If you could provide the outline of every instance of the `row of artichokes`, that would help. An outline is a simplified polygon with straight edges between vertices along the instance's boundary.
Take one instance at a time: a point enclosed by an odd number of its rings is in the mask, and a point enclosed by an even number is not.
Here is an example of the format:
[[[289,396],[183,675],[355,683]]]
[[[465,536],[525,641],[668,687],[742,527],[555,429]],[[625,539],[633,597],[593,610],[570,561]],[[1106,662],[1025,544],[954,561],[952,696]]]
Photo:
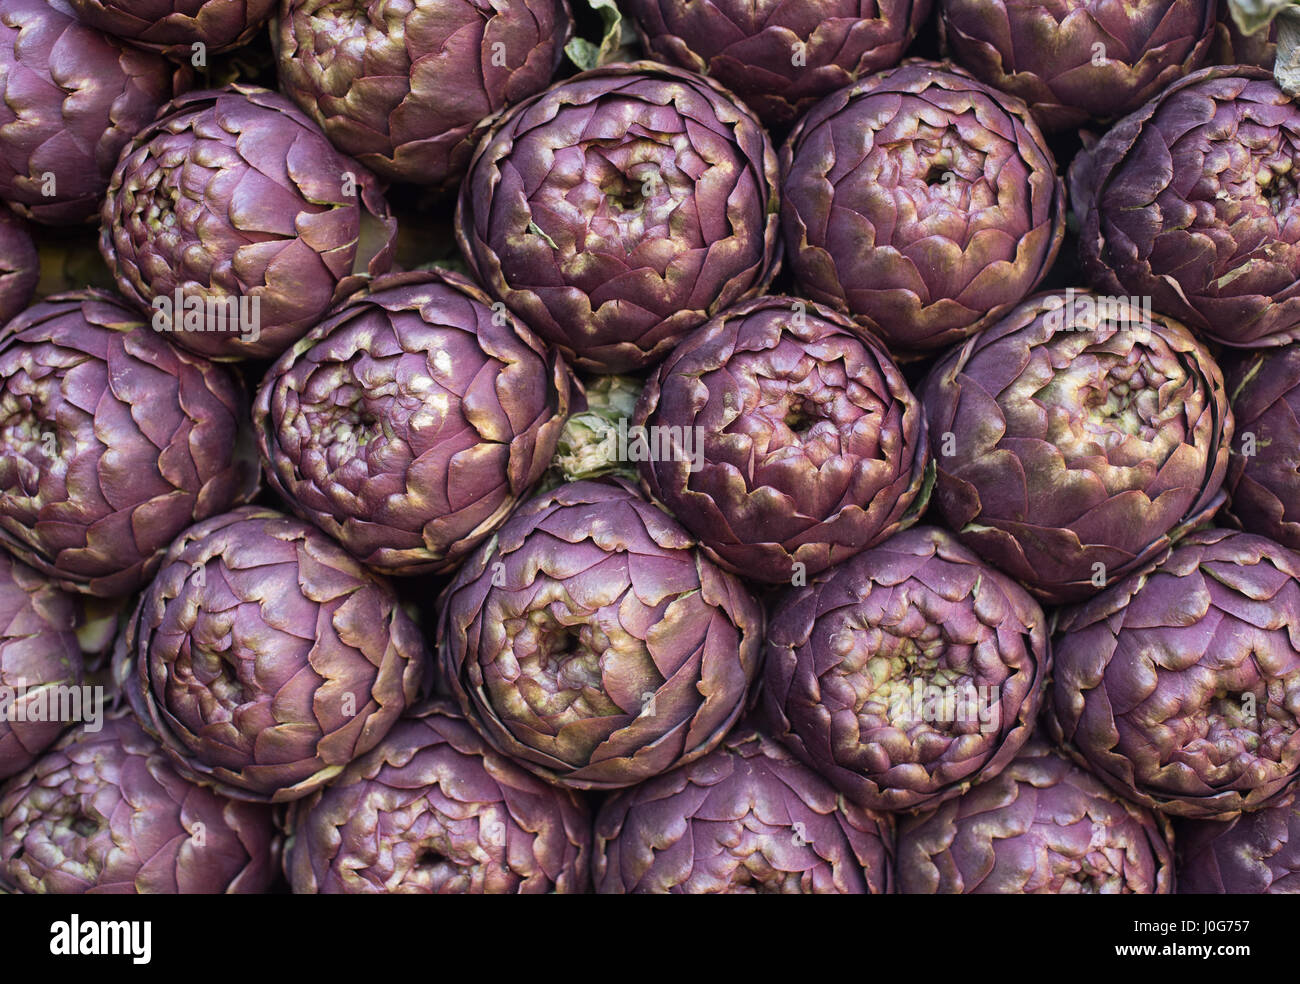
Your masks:
[[[0,698],[0,890],[264,892],[285,878],[294,892],[1132,892],[1288,890],[1300,826],[1300,669],[1295,414],[1294,104],[1262,68],[1198,65],[1239,44],[1208,0],[1109,5],[936,4],[948,62],[899,59],[930,17],[930,3],[900,0],[768,13],[646,0],[630,5],[648,60],[604,65],[552,85],[573,28],[562,1],[460,9],[284,0],[272,28],[280,94],[207,65],[264,34],[274,3],[16,0],[0,14],[0,66],[15,137],[0,132],[0,315],[5,454],[0,460]],[[471,279],[438,267],[402,272],[387,181],[420,183],[455,203],[454,238]],[[34,226],[95,222],[116,293],[77,289],[36,303]],[[1058,264],[1072,206],[1087,289],[1040,290]],[[114,703],[69,732],[49,701],[90,686]],[[1120,118],[1076,155],[1065,182],[1049,132]],[[122,614],[110,666],[86,630],[102,609]],[[99,87],[75,100],[65,80],[88,66]]]

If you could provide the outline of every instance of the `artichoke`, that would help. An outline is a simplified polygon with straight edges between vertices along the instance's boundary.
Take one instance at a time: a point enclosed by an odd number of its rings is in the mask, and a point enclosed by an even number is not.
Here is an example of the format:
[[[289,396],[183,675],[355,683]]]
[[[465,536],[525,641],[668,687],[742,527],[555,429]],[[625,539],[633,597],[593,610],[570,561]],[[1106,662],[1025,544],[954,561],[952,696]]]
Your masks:
[[[821,306],[774,295],[726,310],[685,339],[660,367],[643,392],[633,424],[648,434],[639,470],[650,493],[668,507],[723,567],[752,579],[781,583],[822,571],[915,522],[926,502],[922,492],[929,460],[922,408],[884,348],[846,317]]]
[[[1093,120],[1111,120],[1133,111],[1205,60],[1217,28],[1215,0],[1133,0],[1123,3],[1101,0],[939,0],[941,33],[955,60],[984,82],[1024,99],[1044,130],[1072,129]]]
[[[929,15],[932,0],[798,0],[777,4],[757,4],[735,0],[631,0],[629,6],[648,50],[655,58],[710,75],[738,95],[769,125],[788,125],[825,95],[871,73],[896,65]]]
[[[443,186],[456,183],[465,171],[482,120],[548,86],[562,59],[571,24],[567,0],[521,0],[511,3],[482,0],[285,0],[279,22],[278,59],[282,89],[321,126],[334,145],[388,180]]]
[[[253,419],[269,480],[299,515],[317,524],[366,564],[398,575],[451,569],[491,533],[546,471],[568,412],[569,378],[564,365],[503,309],[495,312],[483,292],[458,275],[439,271],[382,277],[287,350],[266,377],[257,396]]]
[[[778,743],[749,728],[740,727],[706,757],[608,798],[596,821],[595,883],[599,894],[652,893],[719,894],[883,894],[891,892],[893,837],[890,821],[844,801],[826,781],[790,757]]]
[[[586,72],[516,106],[498,120],[475,152],[458,201],[456,232],[462,251],[478,279],[538,334],[558,347],[573,366],[598,372],[618,372],[648,366],[663,358],[679,339],[722,309],[763,291],[779,266],[778,161],[767,135],[753,115],[710,79],[650,62],[612,65]]]
[[[576,794],[548,785],[491,750],[449,703],[435,702],[398,723],[379,746],[347,768],[334,783],[293,806],[292,835],[286,848],[285,868],[295,893],[573,894],[586,892],[590,879],[591,818]]]
[[[944,65],[915,61],[866,78],[825,98],[798,123],[782,151],[783,183],[782,224],[791,265],[805,295],[859,316],[898,354],[914,356],[945,347],[992,324],[1036,286],[1054,261],[1065,231],[1064,188],[1043,137],[1023,103]]]
[[[942,529],[921,526],[903,532],[818,576],[806,587],[788,589],[770,614],[762,705],[770,728],[803,760],[854,801],[870,809],[897,811],[932,807],[999,773],[1029,738],[1042,701],[1050,660],[1047,625],[1041,608],[1020,586],[984,564]]]
[[[0,333],[0,545],[68,589],[106,597],[131,593],[151,576],[172,539],[190,524],[248,500],[257,489],[258,465],[247,427],[247,401],[240,381],[225,368],[176,348],[146,326],[111,294],[89,291],[55,296],[26,310]]]
[[[1227,376],[1237,436],[1230,459],[1225,487],[1231,497],[1231,513],[1246,530],[1266,536],[1293,549],[1300,550],[1300,345],[1292,345],[1253,352],[1238,360]]]
[[[127,40],[135,45],[189,60],[202,48],[203,56],[197,63],[206,64],[206,55],[224,52],[248,43],[262,28],[275,11],[276,0],[69,0],[78,17],[84,22],[100,30]]]
[[[120,151],[153,118],[159,107],[189,86],[193,75],[158,55],[132,47],[78,22],[66,0],[5,0],[0,9],[0,199],[33,221],[57,226],[91,221],[98,211]]]
[[[81,686],[83,679],[83,660],[76,634],[77,612],[73,599],[56,588],[43,576],[0,552],[0,780],[8,778],[28,767],[42,750],[54,742],[70,722],[46,712],[50,696],[62,688]]]
[[[0,206],[0,327],[21,312],[32,298],[39,276],[38,255],[36,246],[24,222],[11,211]]]
[[[271,812],[266,806],[228,801],[178,776],[156,743],[126,714],[103,721],[102,730],[76,729],[35,764],[0,790],[0,886],[21,893],[60,894],[259,894],[268,891],[276,874],[278,844]]]
[[[633,784],[704,755],[721,741],[745,708],[748,690],[758,671],[764,618],[762,609],[736,577],[722,571],[700,553],[686,530],[620,480],[568,483],[529,501],[463,566],[440,600],[438,647],[443,680],[469,719],[496,749],[551,782],[578,789],[609,789]]]
[[[282,96],[259,88],[235,85],[222,90],[193,93],[173,101],[123,154],[112,179],[102,213],[101,250],[124,297],[151,314],[154,326],[188,349],[222,360],[276,356],[318,323],[332,306],[363,286],[366,276],[389,272],[397,228],[369,172],[335,151],[315,126]]]
[[[1081,606],[1057,613],[1051,732],[1108,785],[1137,802],[1172,815],[1197,818],[1225,816],[1262,807],[1300,777],[1300,644],[1296,637],[1296,613],[1300,611],[1300,556],[1260,536],[1208,529],[1188,536],[1153,572],[1134,575]]]
[[[999,776],[929,813],[902,821],[898,830],[898,891],[909,894],[1172,894],[1176,869],[1170,846],[1169,822],[1112,794],[1090,774],[1076,767],[1043,742],[1035,738]]]
[[[1201,820],[1179,821],[1176,826],[1178,863],[1178,888],[1180,894],[1300,894],[1300,789],[1277,804],[1227,821]]]
[[[1080,226],[1080,260],[1099,292],[1148,296],[1155,309],[1226,345],[1249,348],[1283,344],[1300,338],[1300,208],[1293,162],[1300,153],[1300,110],[1262,69],[1238,66],[1206,68],[1173,84],[1151,102],[1116,125],[1095,146],[1078,154],[1070,169],[1071,195]]]
[[[283,802],[304,797],[339,775],[349,763],[375,747],[416,698],[427,655],[419,632],[388,585],[372,575],[315,527],[264,508],[244,507],[191,527],[174,542],[155,580],[143,594],[118,643],[114,672],[143,727],[160,740],[180,774],[236,799]]]
[[[993,328],[945,356],[932,369],[921,391],[937,467],[935,500],[947,523],[974,552],[1019,579],[1047,604],[1082,599],[1131,572],[1153,565],[1170,542],[1214,513],[1221,504],[1233,424],[1222,374],[1205,348],[1184,327],[1130,298],[1106,298],[1072,291],[1030,298]]]

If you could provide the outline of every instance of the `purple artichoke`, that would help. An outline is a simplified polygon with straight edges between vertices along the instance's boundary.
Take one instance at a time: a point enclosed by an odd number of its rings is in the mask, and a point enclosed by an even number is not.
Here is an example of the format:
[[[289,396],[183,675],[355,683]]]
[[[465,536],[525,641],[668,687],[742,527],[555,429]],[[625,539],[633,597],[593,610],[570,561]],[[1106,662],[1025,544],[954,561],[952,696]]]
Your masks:
[[[280,802],[303,798],[337,776],[350,762],[376,747],[416,697],[427,657],[419,630],[399,606],[392,589],[367,571],[315,527],[264,508],[244,507],[192,527],[174,542],[154,582],[145,591],[119,642],[114,672],[143,727],[160,740],[181,774],[237,799]]]
[[[890,820],[844,801],[825,780],[792,758],[777,742],[741,726],[706,757],[612,796],[602,807],[596,823],[595,881],[597,893],[770,894],[885,894],[891,891],[893,836]]]
[[[929,15],[932,0],[798,0],[777,4],[756,4],[739,0],[631,0],[629,6],[648,50],[658,59],[711,76],[735,93],[769,125],[785,125],[793,122],[823,96],[861,77],[896,65]]]
[[[493,311],[486,295],[462,277],[439,271],[384,277],[336,311],[279,359],[259,389],[253,417],[269,481],[301,516],[317,524],[368,565],[397,574],[450,570],[492,532],[546,471],[568,412],[570,385],[565,365],[505,311]]]
[[[33,766],[0,790],[0,885],[21,893],[60,894],[259,894],[268,891],[275,877],[279,846],[270,809],[260,805],[231,802],[187,781],[175,772],[158,746],[128,715],[108,718],[97,733],[83,727],[71,732]]]
[[[767,135],[752,114],[710,79],[649,61],[600,67],[562,83],[506,112],[477,148],[461,191],[455,225],[463,254],[483,285],[576,366],[602,373],[646,367],[663,358],[684,335],[722,309],[763,291],[779,266],[778,161]]]
[[[1299,789],[1277,804],[1227,821],[1191,820],[1176,823],[1179,894],[1300,894],[1300,793]]]
[[[38,253],[32,237],[23,220],[9,210],[0,206],[0,327],[19,314],[31,300],[39,278]]]
[[[1207,68],[1173,84],[1151,102],[1116,125],[1093,147],[1078,154],[1070,169],[1071,197],[1080,225],[1080,257],[1086,272],[1101,293],[1149,296],[1155,309],[1230,347],[1262,347],[1300,339],[1300,208],[1293,162],[1300,157],[1300,110],[1264,70],[1240,66]]]
[[[1080,600],[1133,571],[1152,566],[1171,541],[1211,516],[1221,504],[1233,427],[1223,376],[1208,352],[1185,328],[1128,298],[1105,298],[1072,292],[1032,297],[990,330],[948,354],[933,367],[921,393],[938,470],[934,499],[946,522],[973,551],[1023,582],[1045,603]]]
[[[219,53],[247,44],[260,31],[275,11],[277,0],[69,0],[78,18],[100,30],[127,40],[136,45],[190,60],[199,45],[209,54]]]
[[[1228,385],[1237,434],[1227,473],[1226,488],[1231,498],[1231,512],[1246,530],[1262,535],[1300,551],[1300,345],[1293,345],[1254,352],[1239,360],[1229,374]]]
[[[132,47],[78,22],[66,0],[5,0],[0,9],[0,198],[28,218],[57,226],[91,221],[98,211],[121,149],[153,118],[159,107],[189,86],[191,74],[158,55]]]
[[[1195,818],[1225,816],[1260,808],[1300,777],[1300,643],[1296,636],[1296,612],[1300,611],[1300,556],[1260,536],[1210,529],[1188,536],[1153,572],[1131,576],[1084,605],[1057,613],[1053,713],[1048,719],[1054,735],[1111,787],[1140,804],[1174,815]]]
[[[919,354],[947,346],[988,326],[1026,296],[1040,281],[1056,257],[1065,229],[1064,189],[1051,154],[1024,104],[944,65],[916,61],[860,80],[821,101],[795,128],[781,153],[784,171],[782,225],[792,268],[806,296],[860,316],[896,353]]]
[[[930,813],[901,821],[898,837],[898,886],[903,894],[1172,894],[1174,887],[1174,860],[1169,845],[1169,822],[1112,794],[1090,774],[1078,768],[1037,738],[1030,742],[1000,775]]]
[[[923,488],[929,458],[922,408],[886,351],[848,318],[820,306],[786,297],[764,297],[727,310],[690,335],[671,354],[644,390],[633,424],[648,428],[640,470],[650,494],[664,503],[722,566],[751,579],[781,583],[826,569],[915,522],[926,501]],[[666,454],[655,450],[668,435],[675,441]]]
[[[626,482],[613,480],[565,484],[522,505],[484,547],[466,562],[442,597],[437,641],[444,683],[458,699],[465,714],[495,748],[549,781],[578,789],[609,789],[633,784],[704,755],[720,742],[745,709],[748,689],[758,673],[764,611],[738,579],[716,567],[695,548],[695,541],[667,514],[644,500]]]
[[[1024,99],[1044,130],[1075,128],[1090,121],[1115,119],[1140,107],[1169,84],[1204,62],[1216,31],[1215,0],[1059,0],[939,0],[941,33],[954,59],[987,84]]]
[[[482,120],[548,86],[562,59],[571,24],[567,0],[519,0],[513,3],[479,0],[284,0],[279,26],[279,74],[284,91],[321,126],[334,145],[388,180],[452,186],[464,175]]]
[[[286,849],[285,868],[295,893],[534,894],[550,892],[584,894],[590,882],[591,818],[577,794],[548,785],[490,749],[450,704],[438,702],[399,722],[379,746],[351,765],[327,788],[294,805],[293,834]]]
[[[79,687],[83,681],[83,659],[76,635],[77,611],[73,599],[59,590],[43,576],[0,552],[0,780],[8,778],[28,767],[44,749],[54,742],[70,722],[46,712],[58,688]]]
[[[932,807],[999,773],[1028,739],[1041,704],[1050,662],[1047,627],[1041,608],[1020,586],[983,563],[942,529],[917,526],[821,574],[806,587],[789,589],[773,610],[768,630],[763,707],[771,729],[801,758],[854,801],[870,809],[898,811]]]
[[[174,537],[192,523],[248,500],[257,488],[258,466],[247,428],[247,401],[240,381],[225,368],[171,346],[110,294],[89,291],[58,295],[30,308],[0,333],[0,545],[68,589],[106,597],[132,593],[151,576]]]
[[[219,360],[276,356],[321,321],[329,309],[364,285],[366,276],[389,272],[397,227],[369,172],[334,150],[317,128],[282,96],[262,89],[236,85],[220,91],[196,92],[173,101],[124,153],[115,171],[102,214],[101,250],[125,298],[151,314],[154,326],[184,347]]]

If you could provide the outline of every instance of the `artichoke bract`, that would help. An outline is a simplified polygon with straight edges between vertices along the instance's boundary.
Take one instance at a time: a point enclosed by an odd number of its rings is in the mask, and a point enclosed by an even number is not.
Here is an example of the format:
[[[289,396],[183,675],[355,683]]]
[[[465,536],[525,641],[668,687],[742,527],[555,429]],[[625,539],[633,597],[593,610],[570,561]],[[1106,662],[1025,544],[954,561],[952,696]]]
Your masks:
[[[1093,147],[1080,152],[1070,167],[1071,200],[1080,224],[1080,261],[1099,292],[1148,296],[1156,310],[1225,345],[1248,348],[1282,344],[1300,338],[1300,208],[1293,162],[1300,154],[1300,109],[1274,82],[1267,71],[1246,66],[1206,68],[1175,83],[1142,108],[1120,121]]]
[[[37,248],[23,220],[8,209],[0,207],[0,327],[21,312],[31,299],[40,276]]]
[[[450,570],[494,529],[546,471],[568,412],[570,384],[565,365],[503,308],[494,311],[487,296],[464,278],[437,270],[380,278],[286,351],[261,384],[254,408],[254,423],[269,481],[299,514],[320,526],[363,562],[393,574]]]
[[[1293,792],[1281,802],[1227,821],[1199,820],[1178,821],[1175,826],[1178,861],[1178,890],[1180,894],[1300,894],[1300,795]]]
[[[77,21],[66,0],[6,0],[0,10],[0,198],[29,219],[51,225],[79,224],[95,219],[120,152],[162,106],[190,85],[192,74],[155,53],[140,50]]]
[[[136,45],[188,60],[202,51],[204,65],[207,55],[219,53],[247,44],[259,32],[275,11],[277,0],[69,0],[79,19],[102,31],[121,37]]]
[[[333,306],[391,267],[397,227],[373,178],[363,167],[335,151],[319,130],[283,96],[255,87],[234,85],[220,91],[193,92],[170,103],[124,152],[112,178],[102,213],[100,248],[124,297],[150,314],[154,326],[182,346],[220,360],[276,356],[318,323]]]
[[[1106,783],[1134,801],[1172,815],[1188,817],[1226,816],[1260,808],[1300,777],[1300,646],[1294,633],[1300,605],[1300,555],[1256,535],[1214,529],[1192,533],[1152,572],[1132,576],[1083,605],[1057,613],[1052,713],[1046,718],[1054,736]]]
[[[457,204],[456,229],[462,252],[480,282],[576,367],[599,372],[618,372],[644,367],[662,359],[679,339],[720,310],[765,290],[779,264],[778,160],[767,135],[753,114],[710,79],[648,61],[595,68],[507,110],[477,147]]]
[[[1154,312],[1138,298],[1109,298],[1071,290],[1028,299],[994,327],[946,355],[934,366],[920,391],[937,468],[934,500],[947,525],[975,552],[1022,582],[1046,604],[1082,600],[1133,571],[1153,565],[1170,543],[1219,509],[1233,428],[1224,379],[1206,348],[1180,324]]]
[[[267,891],[275,879],[279,847],[271,810],[261,805],[232,802],[183,779],[170,765],[161,748],[126,714],[110,717],[97,732],[84,727],[71,732],[33,766],[0,789],[0,885],[24,894],[259,894]]]
[[[521,894],[584,894],[590,883],[591,816],[575,793],[550,786],[491,749],[450,704],[439,700],[399,722],[378,747],[348,767],[330,786],[295,804],[284,865],[294,893]]]
[[[799,122],[782,150],[783,180],[782,223],[789,262],[805,296],[862,317],[896,356],[922,354],[949,345],[988,326],[1036,287],[1056,257],[1065,229],[1064,189],[1053,158],[1025,104],[945,65],[915,61],[863,79],[823,99]]]
[[[472,723],[495,748],[549,781],[578,789],[607,789],[630,785],[702,756],[719,743],[743,712],[761,657],[764,611],[739,580],[715,566],[671,517],[639,496],[625,481],[611,480],[568,483],[524,503],[495,535],[466,562],[441,598],[437,642],[443,681]]]
[[[1039,739],[1033,739],[999,776],[931,812],[901,821],[898,833],[897,889],[904,894],[1172,894],[1176,883],[1169,822],[1115,795],[1094,777],[1076,766]]]
[[[1236,434],[1229,463],[1225,487],[1230,497],[1230,511],[1244,529],[1264,536],[1300,551],[1300,345],[1295,344],[1252,352],[1237,361],[1228,373],[1228,387],[1232,402]]]
[[[281,87],[322,128],[333,144],[387,180],[442,186],[458,182],[468,163],[482,120],[548,86],[563,57],[572,24],[566,0],[520,0],[508,4],[487,0],[413,0],[398,5],[383,0],[286,0],[279,20],[278,62]]]
[[[28,309],[0,332],[0,545],[67,589],[105,597],[130,594],[149,579],[174,536],[193,523],[247,501],[256,492],[259,468],[247,423],[248,402],[241,381],[226,368],[172,346],[109,293],[88,291],[57,295]]]
[[[648,50],[659,59],[711,76],[735,93],[769,125],[784,125],[792,122],[823,96],[868,74],[896,65],[929,15],[932,0],[809,0],[757,5],[739,0],[632,0],[628,5]]]
[[[83,679],[83,659],[76,635],[77,613],[73,598],[60,591],[45,577],[0,552],[0,781],[21,772],[72,723],[53,711],[66,703],[49,699],[62,688],[80,687]]]
[[[893,836],[890,820],[844,801],[824,779],[792,758],[776,741],[742,725],[706,757],[609,797],[596,819],[595,888],[598,894],[663,893],[702,894],[885,894],[891,891]]]
[[[787,297],[770,296],[728,309],[686,338],[652,376],[641,397],[629,435],[645,434],[640,472],[651,495],[663,503],[698,538],[711,557],[731,571],[756,580],[784,583],[824,570],[914,522],[926,503],[922,493],[929,463],[923,409],[885,349],[848,318],[822,306]]]
[[[1216,34],[1216,0],[1141,0],[1119,4],[1103,0],[939,0],[941,35],[956,61],[986,83],[1024,99],[1043,129],[1054,130],[1078,127],[1091,121],[1115,119],[1136,109],[1204,61]]]
[[[806,587],[789,589],[772,610],[767,638],[762,708],[770,731],[847,796],[866,808],[894,811],[928,808],[998,774],[1028,740],[1043,698],[1050,661],[1047,624],[1041,608],[1019,585],[984,564],[944,530],[916,526],[818,576]]]
[[[181,774],[236,799],[279,802],[305,797],[340,774],[349,763],[376,746],[416,698],[427,658],[421,635],[390,589],[315,527],[265,508],[244,507],[193,526],[175,540],[159,573],[128,620],[114,656],[114,674],[142,725],[159,740]]]

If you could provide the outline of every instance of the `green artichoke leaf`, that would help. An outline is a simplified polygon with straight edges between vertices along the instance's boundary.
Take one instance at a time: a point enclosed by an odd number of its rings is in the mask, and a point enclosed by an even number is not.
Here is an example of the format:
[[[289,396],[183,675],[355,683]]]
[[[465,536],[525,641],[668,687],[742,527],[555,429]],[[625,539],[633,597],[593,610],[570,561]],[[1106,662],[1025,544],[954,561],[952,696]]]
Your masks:
[[[583,0],[591,10],[597,14],[601,23],[601,36],[598,43],[579,36],[572,37],[564,49],[570,61],[581,70],[585,71],[618,61],[628,60],[623,51],[635,43],[635,34],[630,22],[624,19],[615,0]]]

